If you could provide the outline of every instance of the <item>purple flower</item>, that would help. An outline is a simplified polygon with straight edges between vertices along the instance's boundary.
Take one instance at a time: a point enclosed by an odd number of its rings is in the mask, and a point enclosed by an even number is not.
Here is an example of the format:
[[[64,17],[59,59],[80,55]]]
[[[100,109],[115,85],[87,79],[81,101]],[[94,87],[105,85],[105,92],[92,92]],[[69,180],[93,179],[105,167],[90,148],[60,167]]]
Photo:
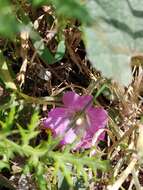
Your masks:
[[[54,138],[59,137],[61,138],[60,145],[64,145],[73,143],[76,139],[78,141],[77,142],[75,146],[75,149],[84,148],[90,148],[92,145],[92,141],[94,136],[99,129],[105,128],[108,119],[107,118],[107,113],[104,109],[100,107],[96,107],[96,108],[92,106],[92,96],[88,95],[79,96],[79,95],[74,92],[69,91],[71,92],[66,92],[63,96],[63,101],[64,107],[54,108],[49,112],[48,117],[49,118],[44,119],[43,123],[44,127],[51,131]],[[98,140],[104,140],[104,135],[103,133],[99,136]]]

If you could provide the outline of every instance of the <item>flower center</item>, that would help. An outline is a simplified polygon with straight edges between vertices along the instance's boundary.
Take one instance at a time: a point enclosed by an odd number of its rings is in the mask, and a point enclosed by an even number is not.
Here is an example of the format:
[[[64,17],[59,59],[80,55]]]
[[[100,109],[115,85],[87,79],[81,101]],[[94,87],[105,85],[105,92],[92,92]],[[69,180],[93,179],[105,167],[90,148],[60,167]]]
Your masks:
[[[83,112],[76,112],[73,118],[74,124],[73,126],[77,129],[75,130],[84,130],[82,131],[86,130],[87,125],[88,125],[87,121],[87,117],[85,112],[81,113]]]
[[[69,127],[74,129],[78,134],[83,133],[87,130],[88,124],[87,116],[85,112],[83,112],[77,111],[79,112],[74,112],[74,114],[72,114],[71,119],[71,121]]]
[[[77,117],[75,124],[78,126],[82,125],[85,121],[85,118],[83,117],[79,117],[78,119]]]
[[[71,126],[74,127],[82,125],[85,121],[86,117],[85,113],[83,113],[79,111],[75,112],[73,115],[72,113],[71,122]]]

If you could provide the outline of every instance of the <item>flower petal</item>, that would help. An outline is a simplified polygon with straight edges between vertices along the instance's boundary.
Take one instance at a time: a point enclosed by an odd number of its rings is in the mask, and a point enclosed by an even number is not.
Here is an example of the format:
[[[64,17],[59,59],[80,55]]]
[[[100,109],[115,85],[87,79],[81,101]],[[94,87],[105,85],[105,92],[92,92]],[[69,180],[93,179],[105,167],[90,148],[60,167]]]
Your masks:
[[[91,107],[92,103],[92,96],[88,95],[79,96],[77,93],[70,91],[71,92],[66,92],[63,96],[63,102],[65,106],[66,107],[72,110],[77,111],[81,110],[82,109],[89,103],[89,106],[88,104],[87,108]]]
[[[99,129],[104,128],[105,128],[105,127],[107,124],[108,120],[108,116],[106,111],[102,108],[92,108],[94,107],[90,108],[91,109],[87,110],[87,118],[89,125],[89,127],[87,129],[87,135],[88,133],[94,135]],[[104,135],[102,134],[101,134],[99,139],[102,140],[104,139]]]
[[[87,119],[86,126],[87,124],[86,128],[86,132],[82,138],[81,139],[79,143],[78,142],[75,148],[77,150],[81,148],[87,149],[91,147],[92,145],[92,141],[94,136],[99,129],[104,128],[105,128],[106,125],[108,120],[107,113],[103,108],[95,108],[93,107],[87,110],[86,111]],[[104,140],[104,133],[100,134],[98,140]]]
[[[73,143],[77,136],[76,135],[73,129],[72,128],[70,129],[65,133],[64,137],[60,143],[62,145],[69,144]]]
[[[63,135],[64,135],[65,132],[68,128],[70,121],[69,116],[67,110],[68,109],[62,108],[55,108],[51,110],[48,115],[48,118],[43,121],[44,127],[50,129],[52,132],[54,136],[59,136],[59,137]]]

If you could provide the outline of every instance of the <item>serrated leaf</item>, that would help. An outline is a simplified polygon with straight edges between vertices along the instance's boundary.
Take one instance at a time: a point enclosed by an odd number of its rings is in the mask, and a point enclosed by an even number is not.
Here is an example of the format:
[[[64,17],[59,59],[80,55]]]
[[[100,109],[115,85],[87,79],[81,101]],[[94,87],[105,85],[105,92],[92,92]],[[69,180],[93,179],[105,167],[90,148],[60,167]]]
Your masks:
[[[66,179],[60,169],[57,174],[58,184],[58,189],[61,190],[69,189],[69,186],[66,180]]]
[[[140,2],[139,0],[119,0],[121,1],[116,0],[112,1],[108,0],[101,0],[103,1],[96,0],[92,0],[87,2],[87,7],[94,21],[93,25],[89,27],[84,28],[85,40],[88,57],[91,62],[92,62],[93,66],[102,72],[104,76],[114,79],[122,84],[127,86],[132,80],[131,73],[130,62],[132,56],[142,53],[143,49],[143,45],[142,41],[143,35],[143,9],[141,10],[139,6]]]

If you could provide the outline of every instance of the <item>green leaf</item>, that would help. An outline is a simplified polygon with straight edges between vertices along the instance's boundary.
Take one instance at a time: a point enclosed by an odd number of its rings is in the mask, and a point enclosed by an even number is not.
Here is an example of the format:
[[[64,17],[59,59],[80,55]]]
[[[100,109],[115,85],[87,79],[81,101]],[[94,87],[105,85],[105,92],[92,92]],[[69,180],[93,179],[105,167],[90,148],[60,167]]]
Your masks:
[[[34,132],[37,126],[39,119],[39,117],[38,112],[35,111],[32,116],[31,119],[30,124],[28,126],[29,132]]]
[[[102,74],[106,77],[115,79],[115,80],[124,85],[128,85],[131,81],[131,69],[129,63],[129,55],[123,54],[119,52],[119,53],[114,52],[114,51],[111,47],[110,48],[108,43],[105,39],[106,42],[105,43],[103,38],[103,41],[101,36],[100,38],[100,34],[103,32],[98,30],[101,29],[97,27],[97,29],[89,27],[87,27],[84,29],[86,41],[86,48],[88,57],[91,62],[96,69],[102,72]],[[100,39],[101,37],[101,41]]]
[[[109,168],[109,161],[105,160],[101,160],[101,158],[95,157],[90,157],[86,155],[78,154],[74,154],[74,155],[70,153],[66,152],[61,152],[63,153],[49,151],[49,156],[53,158],[55,162],[56,169],[57,173],[60,168],[69,185],[71,186],[73,185],[72,174],[73,170],[66,166],[70,166],[69,165],[72,167],[73,165],[75,170],[78,175],[78,176],[82,176],[85,181],[86,182],[88,178],[87,174],[85,171],[85,167],[87,167],[91,168],[94,172],[98,169],[102,170],[103,171],[107,171]]]
[[[30,36],[32,40],[34,46],[38,54],[45,63],[49,64],[53,64],[54,60],[54,58],[50,51],[49,50],[45,45],[42,38],[39,34],[35,32],[31,32]]]
[[[61,40],[58,45],[57,50],[55,56],[55,62],[56,62],[60,61],[63,57],[65,53],[65,41],[63,40]]]
[[[19,24],[16,19],[16,18],[13,13],[12,6],[8,0],[2,1],[4,0],[0,0],[0,34],[6,37],[8,37],[12,38],[15,33],[18,32],[19,28]]]
[[[143,50],[143,39],[142,41],[143,35],[143,9],[141,9],[140,1],[136,0],[133,1],[129,0],[113,0],[115,1],[105,0],[100,1],[98,0],[92,0],[87,3],[87,7],[94,22],[92,26],[84,27],[84,33],[87,52],[88,57],[92,64],[96,68],[102,72],[104,76],[114,79],[120,83],[127,86],[132,80],[131,73],[130,63],[132,56],[141,54]]]
[[[3,160],[0,160],[0,171],[5,168],[9,169],[10,167],[9,168],[9,163]]]
[[[6,131],[10,131],[11,128],[14,121],[16,112],[16,108],[13,106],[12,106],[9,113],[8,114],[8,115],[5,122],[5,129]]]
[[[84,1],[78,0],[50,0],[50,1],[54,6],[55,4],[56,9],[56,13],[60,16],[63,16],[65,19],[65,17],[69,18],[73,18],[78,19],[83,22],[88,23],[91,21],[90,15],[89,14],[86,8],[84,3],[82,2]]]

